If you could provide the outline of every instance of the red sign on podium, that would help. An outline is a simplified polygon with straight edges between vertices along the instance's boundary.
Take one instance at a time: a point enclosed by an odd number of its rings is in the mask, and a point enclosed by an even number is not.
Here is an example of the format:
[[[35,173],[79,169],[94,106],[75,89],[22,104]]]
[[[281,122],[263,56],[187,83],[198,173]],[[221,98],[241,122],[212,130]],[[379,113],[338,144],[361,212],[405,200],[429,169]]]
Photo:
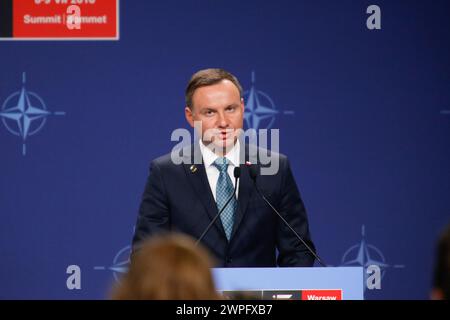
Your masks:
[[[302,295],[301,300],[342,300],[342,290],[325,290],[319,289],[321,290],[302,290]]]

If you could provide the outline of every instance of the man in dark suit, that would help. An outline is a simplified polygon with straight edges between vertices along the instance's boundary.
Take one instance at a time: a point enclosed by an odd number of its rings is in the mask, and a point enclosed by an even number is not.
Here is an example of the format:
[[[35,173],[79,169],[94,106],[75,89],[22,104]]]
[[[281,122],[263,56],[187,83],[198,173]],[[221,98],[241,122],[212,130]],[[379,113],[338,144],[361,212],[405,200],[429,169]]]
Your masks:
[[[198,129],[201,139],[192,145],[181,150],[179,154],[183,162],[174,161],[174,153],[155,159],[151,164],[147,184],[143,195],[133,241],[134,251],[143,239],[161,232],[173,230],[183,232],[198,240],[221,208],[225,209],[202,239],[202,244],[214,254],[220,267],[236,267],[313,266],[314,257],[290,229],[264,201],[258,194],[249,175],[249,166],[245,164],[251,154],[258,155],[262,150],[254,146],[245,144],[242,140],[244,105],[241,86],[235,76],[221,69],[205,69],[193,75],[186,89],[186,119],[192,127],[202,126]],[[277,171],[269,175],[259,174],[256,182],[260,190],[275,207],[289,224],[314,251],[314,246],[310,237],[307,216],[287,158],[283,155],[269,152],[270,159],[277,163]],[[236,182],[233,176],[233,169],[239,166],[241,171],[236,196],[232,197]],[[263,167],[258,161],[252,164],[258,171]],[[225,203],[231,199],[226,208]]]

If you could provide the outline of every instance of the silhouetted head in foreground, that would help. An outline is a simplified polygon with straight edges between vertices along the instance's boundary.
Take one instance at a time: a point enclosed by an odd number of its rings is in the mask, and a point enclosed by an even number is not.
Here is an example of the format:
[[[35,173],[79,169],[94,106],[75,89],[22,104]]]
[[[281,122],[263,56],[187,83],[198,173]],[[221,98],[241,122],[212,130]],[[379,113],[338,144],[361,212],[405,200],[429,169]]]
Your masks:
[[[210,269],[213,267],[213,262],[208,252],[200,245],[196,246],[195,241],[188,236],[170,233],[164,235],[153,237],[142,244],[138,250],[133,253],[129,270],[113,290],[111,299],[126,300],[207,300],[219,298],[215,288]]]
[[[433,287],[431,298],[438,300],[450,300],[450,223],[444,230],[439,239],[437,246],[435,266],[434,272]]]

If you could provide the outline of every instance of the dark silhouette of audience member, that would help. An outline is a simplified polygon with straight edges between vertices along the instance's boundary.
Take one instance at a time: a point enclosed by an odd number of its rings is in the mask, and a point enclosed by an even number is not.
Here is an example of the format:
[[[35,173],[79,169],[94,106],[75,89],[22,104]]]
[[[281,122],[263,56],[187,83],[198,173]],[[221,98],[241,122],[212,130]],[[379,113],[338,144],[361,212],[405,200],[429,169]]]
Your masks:
[[[435,300],[450,300],[450,223],[444,230],[439,238],[437,246],[435,266],[434,272],[433,287],[431,295],[431,298]]]
[[[143,243],[133,254],[128,272],[124,276],[118,285],[113,288],[112,299],[123,300],[212,300],[221,298],[215,289],[210,268],[213,268],[213,261],[206,249],[200,245],[196,245],[194,240],[186,235],[168,233],[163,235],[153,237]]]

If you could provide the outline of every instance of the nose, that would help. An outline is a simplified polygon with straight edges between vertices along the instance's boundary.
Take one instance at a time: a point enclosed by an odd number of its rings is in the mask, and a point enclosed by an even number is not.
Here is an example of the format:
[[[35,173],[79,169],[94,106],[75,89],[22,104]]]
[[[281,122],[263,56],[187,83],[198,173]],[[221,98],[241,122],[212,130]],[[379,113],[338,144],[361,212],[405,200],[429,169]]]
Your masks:
[[[218,127],[221,128],[227,128],[228,126],[228,121],[226,116],[223,112],[219,112],[218,115]]]

